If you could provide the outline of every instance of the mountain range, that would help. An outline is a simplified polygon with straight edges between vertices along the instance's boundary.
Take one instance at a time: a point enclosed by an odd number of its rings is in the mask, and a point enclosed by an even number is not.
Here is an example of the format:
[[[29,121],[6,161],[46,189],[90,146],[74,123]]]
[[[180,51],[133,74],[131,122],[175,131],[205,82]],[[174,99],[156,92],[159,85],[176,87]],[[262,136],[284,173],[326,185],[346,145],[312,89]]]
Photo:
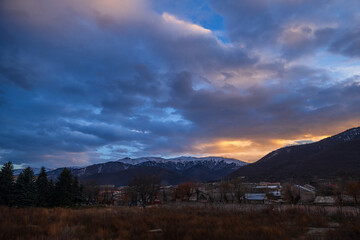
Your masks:
[[[168,184],[173,185],[189,181],[198,182],[214,181],[223,178],[238,169],[248,164],[247,163],[234,159],[218,157],[204,157],[200,158],[192,157],[183,157],[167,159],[156,157],[128,158],[118,159],[120,160],[97,164],[96,164],[80,168],[70,168],[73,174],[78,176],[81,181],[86,182],[90,182],[98,184],[113,184],[117,186],[123,185],[127,185],[131,180],[135,176],[142,174],[156,175],[160,178],[163,184]],[[59,168],[48,172],[49,178],[56,179],[64,168]]]
[[[275,181],[289,179],[313,179],[314,177],[323,178],[350,177],[354,177],[359,178],[360,174],[360,127],[347,130],[341,133],[314,143],[292,146],[281,148],[268,154],[256,162],[243,167],[230,174],[229,177],[234,177],[243,176],[249,179],[258,180],[271,180]]]
[[[81,181],[102,184],[127,185],[133,177],[142,174],[156,175],[161,179],[163,184],[175,185],[181,183],[190,181],[197,182],[203,182],[219,180],[225,178],[244,177],[249,180],[260,181],[280,181],[292,179],[299,179],[306,180],[315,178],[360,177],[360,127],[347,130],[339,134],[329,137],[317,142],[307,144],[283,147],[268,154],[256,162],[251,164],[236,159],[217,157],[204,157],[200,158],[192,157],[181,157],[168,159],[157,157],[130,158],[128,157],[114,161],[96,164],[84,167],[76,167],[70,168],[73,174],[77,175]],[[47,171],[49,178],[56,179],[64,168],[60,168]],[[22,170],[16,170],[15,174],[19,173]],[[36,174],[40,169],[35,169]]]

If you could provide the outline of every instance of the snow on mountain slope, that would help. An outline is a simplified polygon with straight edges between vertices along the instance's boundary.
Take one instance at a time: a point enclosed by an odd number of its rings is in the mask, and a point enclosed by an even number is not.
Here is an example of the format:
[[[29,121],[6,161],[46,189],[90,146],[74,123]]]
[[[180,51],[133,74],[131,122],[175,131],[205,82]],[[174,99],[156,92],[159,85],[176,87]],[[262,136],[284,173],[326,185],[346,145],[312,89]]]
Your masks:
[[[127,158],[119,159],[118,162],[121,162],[127,164],[135,165],[150,161],[161,162],[165,159],[158,157],[145,157],[137,158],[133,158],[125,157]]]
[[[247,163],[234,159],[218,157],[203,157],[199,158],[193,157],[182,157],[167,159],[156,157],[144,157],[140,158],[124,158],[117,161],[96,164],[81,168],[72,169],[72,173],[80,178],[80,180],[95,180],[100,183],[104,182],[121,185],[122,184],[126,184],[130,177],[145,171],[149,174],[159,174],[160,171],[166,177],[165,181],[171,182],[175,184],[188,181],[203,181],[218,180],[245,165],[247,165]],[[56,179],[62,170],[61,168],[48,172],[49,178]],[[109,179],[112,179],[112,183]]]
[[[323,140],[324,142],[329,141],[333,141],[338,143],[343,142],[345,142],[353,140],[360,139],[360,127],[356,127],[358,128],[353,128],[345,131],[341,133],[328,138]]]
[[[133,159],[128,157],[118,160],[118,162],[120,162],[134,165],[141,164],[146,162],[163,163],[180,163],[185,164],[190,162],[197,163],[203,163],[214,164],[219,163],[234,164],[239,167],[249,164],[236,159],[235,159],[219,157],[198,157],[200,158],[194,157],[182,156],[180,157],[167,159],[158,157],[145,157]]]

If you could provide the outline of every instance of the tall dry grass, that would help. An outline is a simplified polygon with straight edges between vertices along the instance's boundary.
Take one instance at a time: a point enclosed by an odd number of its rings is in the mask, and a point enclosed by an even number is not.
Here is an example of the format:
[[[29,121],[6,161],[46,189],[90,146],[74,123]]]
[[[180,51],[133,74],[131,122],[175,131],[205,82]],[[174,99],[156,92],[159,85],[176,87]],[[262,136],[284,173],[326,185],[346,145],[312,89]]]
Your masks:
[[[295,239],[306,236],[307,228],[312,227],[326,228],[331,218],[318,214],[308,214],[305,210],[291,209],[281,212],[271,209],[260,211],[241,212],[212,208],[174,208],[164,207],[144,209],[138,208],[101,208],[73,209],[55,208],[51,209],[41,208],[30,208],[20,209],[0,207],[0,239],[79,239],[164,239],[168,240],[179,239],[243,239],[249,240],[253,239],[268,240]],[[349,232],[359,231],[359,225],[352,225],[347,223],[348,218],[343,218]],[[351,221],[360,220],[353,216]],[[341,234],[332,230],[334,235]],[[162,229],[153,231],[155,229]]]

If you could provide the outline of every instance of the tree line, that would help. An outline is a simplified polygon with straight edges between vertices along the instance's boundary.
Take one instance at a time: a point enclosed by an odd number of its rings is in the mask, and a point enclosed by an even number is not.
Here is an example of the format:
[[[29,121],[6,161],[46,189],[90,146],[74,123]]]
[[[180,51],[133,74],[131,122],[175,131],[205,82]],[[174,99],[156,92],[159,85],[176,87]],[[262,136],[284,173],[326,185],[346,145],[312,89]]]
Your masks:
[[[84,187],[80,184],[77,176],[73,176],[70,170],[64,168],[56,182],[52,180],[48,180],[47,174],[43,166],[37,178],[35,176],[33,170],[29,167],[25,169],[17,176],[16,181],[13,175],[13,164],[9,162],[3,165],[0,172],[0,204],[2,205],[23,207],[28,206],[50,207],[57,206],[71,206],[82,203],[84,200]]]

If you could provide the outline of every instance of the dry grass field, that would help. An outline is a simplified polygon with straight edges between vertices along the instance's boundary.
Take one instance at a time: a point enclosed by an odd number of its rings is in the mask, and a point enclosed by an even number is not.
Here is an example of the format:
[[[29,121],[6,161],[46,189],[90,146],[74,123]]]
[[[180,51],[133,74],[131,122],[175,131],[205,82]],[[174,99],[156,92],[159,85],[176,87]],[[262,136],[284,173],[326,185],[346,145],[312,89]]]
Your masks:
[[[45,208],[25,208],[21,209],[0,207],[0,239],[22,239],[26,240],[37,239],[142,239],[164,239],[168,240],[183,239],[192,239],[196,240],[207,239],[242,239],[246,240],[257,239],[261,240],[270,239],[278,240],[285,239],[306,239],[310,240],[321,239],[335,240],[360,239],[360,217],[358,213],[352,214],[341,212],[327,214],[320,210],[311,212],[296,208],[289,208],[280,211],[275,208],[270,208],[254,211],[238,211],[207,207],[208,208],[192,207],[155,207],[144,209],[140,208],[112,207],[72,209],[58,208],[49,209]]]

